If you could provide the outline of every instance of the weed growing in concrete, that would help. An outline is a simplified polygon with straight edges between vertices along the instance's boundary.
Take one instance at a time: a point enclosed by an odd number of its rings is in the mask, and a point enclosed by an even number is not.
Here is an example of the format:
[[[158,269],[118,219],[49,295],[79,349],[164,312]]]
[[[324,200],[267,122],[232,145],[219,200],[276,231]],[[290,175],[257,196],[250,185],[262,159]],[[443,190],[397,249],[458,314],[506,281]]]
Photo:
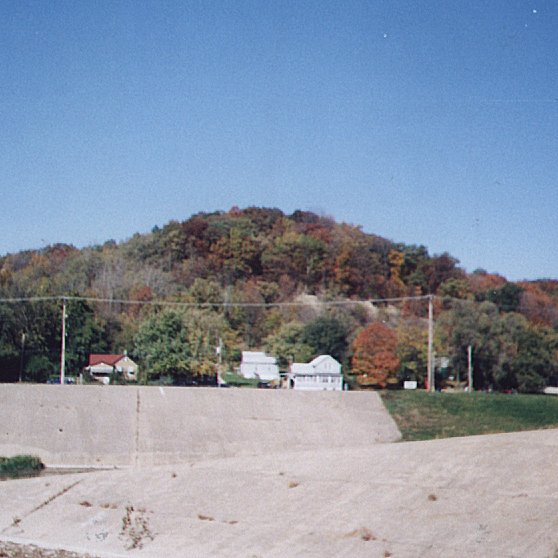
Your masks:
[[[149,539],[153,541],[154,537],[149,527],[147,513],[145,509],[141,508],[137,510],[131,505],[127,505],[126,508],[126,512],[122,520],[122,526],[120,536],[120,538],[127,541],[127,550],[138,549],[142,548],[145,540]]]

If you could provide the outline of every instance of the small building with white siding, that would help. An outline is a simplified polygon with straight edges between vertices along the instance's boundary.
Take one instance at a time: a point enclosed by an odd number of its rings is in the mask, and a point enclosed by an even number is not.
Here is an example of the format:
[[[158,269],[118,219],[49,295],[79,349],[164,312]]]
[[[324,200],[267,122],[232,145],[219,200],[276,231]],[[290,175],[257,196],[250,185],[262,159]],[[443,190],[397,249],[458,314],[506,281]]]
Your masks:
[[[279,382],[280,378],[279,369],[275,357],[269,356],[263,352],[243,351],[240,369],[240,375],[248,379],[258,379],[264,382]]]
[[[315,391],[343,391],[343,379],[341,371],[341,364],[335,359],[329,355],[322,355],[317,357],[309,363],[292,363],[289,375],[289,387],[300,390]]]

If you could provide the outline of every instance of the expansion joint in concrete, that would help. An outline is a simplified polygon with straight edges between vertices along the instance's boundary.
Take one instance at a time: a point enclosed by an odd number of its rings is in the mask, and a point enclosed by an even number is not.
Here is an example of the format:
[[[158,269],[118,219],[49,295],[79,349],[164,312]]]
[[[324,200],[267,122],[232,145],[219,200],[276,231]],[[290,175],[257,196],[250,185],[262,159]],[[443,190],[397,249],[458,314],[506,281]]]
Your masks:
[[[134,466],[137,466],[139,461],[139,453],[140,431],[140,416],[141,408],[140,391],[138,388],[136,391],[136,404],[135,423],[134,446]]]
[[[83,481],[79,480],[65,487],[61,490],[48,498],[36,506],[31,510],[27,513],[21,517],[14,517],[12,524],[2,530],[1,533],[3,534],[9,531],[10,529],[17,528],[22,521],[53,502],[53,501],[66,494],[78,484]]]

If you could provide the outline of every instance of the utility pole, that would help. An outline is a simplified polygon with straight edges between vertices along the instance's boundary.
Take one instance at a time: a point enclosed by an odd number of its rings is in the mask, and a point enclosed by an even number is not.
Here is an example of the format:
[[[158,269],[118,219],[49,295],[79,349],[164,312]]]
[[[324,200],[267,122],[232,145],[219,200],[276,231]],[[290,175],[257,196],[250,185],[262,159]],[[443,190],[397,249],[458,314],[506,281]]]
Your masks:
[[[62,308],[62,332],[61,349],[60,372],[60,384],[64,386],[65,380],[65,356],[66,334],[66,300],[64,297],[62,300],[63,303]]]
[[[20,384],[22,382],[23,372],[24,358],[25,344],[26,334],[23,332],[21,336],[21,352],[20,367],[19,380]]]
[[[427,390],[431,392],[435,392],[435,376],[433,362],[433,295],[429,295],[428,298],[429,305],[428,306],[428,344],[427,367]]]
[[[472,345],[468,345],[468,389],[470,393],[473,391],[473,377],[472,356]]]
[[[219,365],[222,365],[222,356],[223,344],[222,339],[223,338],[219,337],[219,343],[217,347],[216,348],[216,353],[218,357],[218,361]]]

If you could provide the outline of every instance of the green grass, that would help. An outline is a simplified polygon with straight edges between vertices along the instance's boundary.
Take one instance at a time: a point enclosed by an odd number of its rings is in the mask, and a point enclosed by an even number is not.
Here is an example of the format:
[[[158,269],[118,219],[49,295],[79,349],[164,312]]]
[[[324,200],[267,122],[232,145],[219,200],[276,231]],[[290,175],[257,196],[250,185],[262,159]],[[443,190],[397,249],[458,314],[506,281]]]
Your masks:
[[[229,372],[222,374],[222,379],[228,384],[232,386],[241,387],[257,387],[259,382],[258,379],[249,379],[239,375]]]
[[[384,403],[400,429],[404,441],[424,440],[442,438],[558,427],[558,397],[538,395],[484,393],[428,393],[424,391],[388,391],[381,393]]]
[[[15,478],[35,475],[45,467],[39,457],[28,455],[17,455],[13,457],[0,457],[0,478]]]

